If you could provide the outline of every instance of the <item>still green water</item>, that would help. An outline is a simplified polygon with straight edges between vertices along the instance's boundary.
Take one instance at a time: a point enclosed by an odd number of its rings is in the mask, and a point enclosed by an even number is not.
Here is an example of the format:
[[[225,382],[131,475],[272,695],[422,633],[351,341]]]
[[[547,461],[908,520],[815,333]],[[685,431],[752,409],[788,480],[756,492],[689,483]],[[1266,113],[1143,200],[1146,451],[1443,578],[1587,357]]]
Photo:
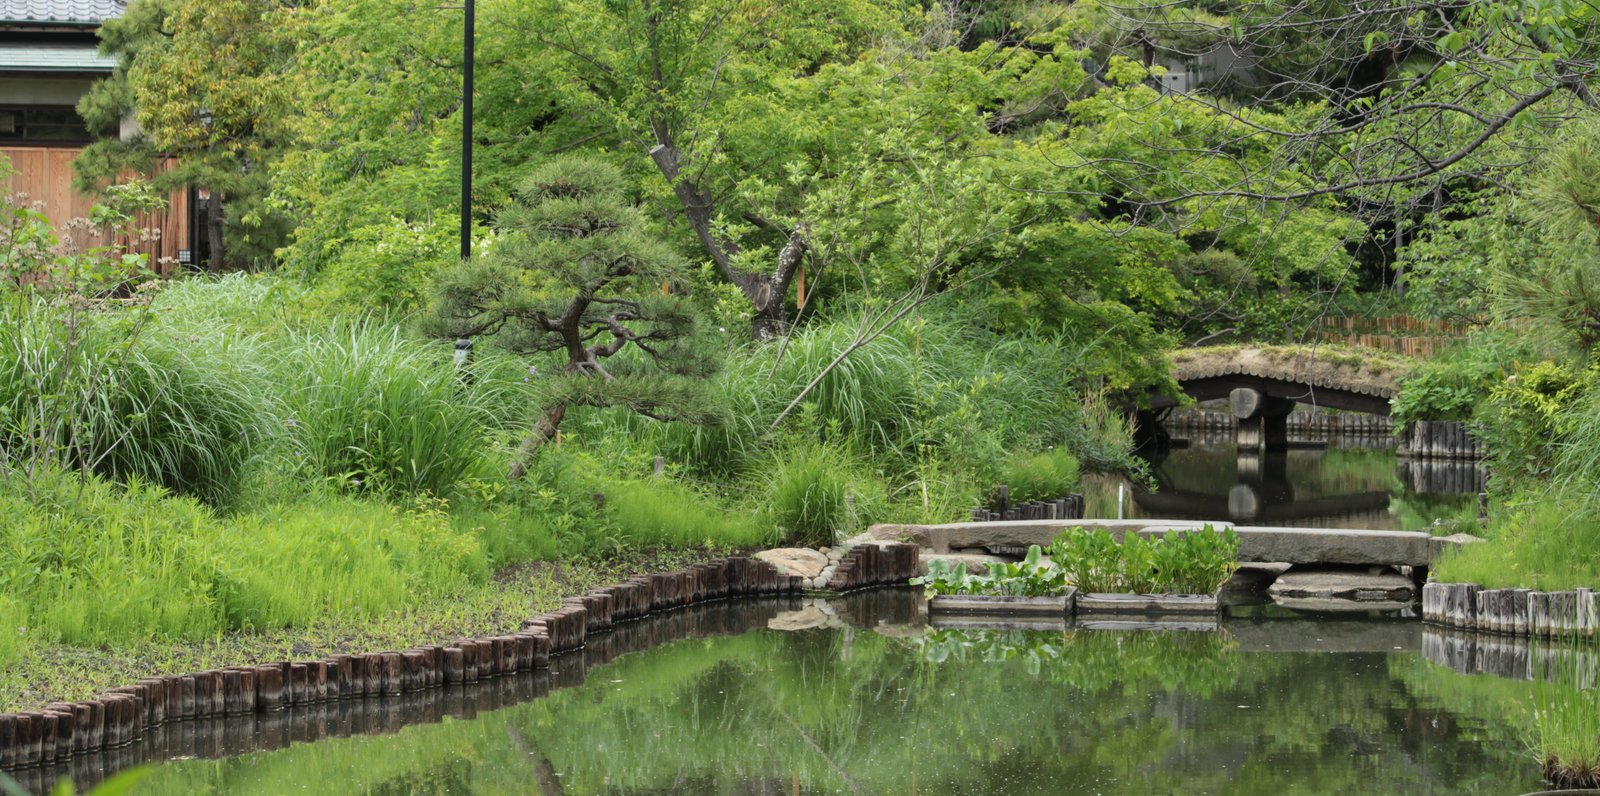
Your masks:
[[[583,670],[583,653],[557,659],[553,690],[538,699],[461,719],[307,743],[220,760],[178,760],[161,765],[137,792],[169,794],[882,794],[1517,794],[1539,789],[1538,769],[1522,738],[1531,685],[1484,676],[1463,676],[1422,659],[1420,625],[1397,621],[1227,620],[1219,632],[982,631],[927,628],[902,603],[885,607],[832,604],[833,619],[817,605],[790,603],[761,609],[776,627],[828,621],[836,625],[791,631],[768,630],[674,641]],[[879,624],[887,615],[910,624]]]
[[[1380,440],[1355,440],[1352,447],[1339,447],[1347,441],[1303,438],[1299,442],[1327,447],[1299,447],[1280,453],[1240,456],[1230,434],[1211,434],[1186,441],[1188,446],[1146,457],[1155,489],[1114,476],[1085,477],[1086,517],[1118,518],[1119,488],[1124,490],[1120,517],[1231,521],[1239,525],[1418,530],[1436,522],[1476,521],[1477,493],[1484,488],[1484,471],[1468,462],[1402,460],[1391,447],[1364,447]]]

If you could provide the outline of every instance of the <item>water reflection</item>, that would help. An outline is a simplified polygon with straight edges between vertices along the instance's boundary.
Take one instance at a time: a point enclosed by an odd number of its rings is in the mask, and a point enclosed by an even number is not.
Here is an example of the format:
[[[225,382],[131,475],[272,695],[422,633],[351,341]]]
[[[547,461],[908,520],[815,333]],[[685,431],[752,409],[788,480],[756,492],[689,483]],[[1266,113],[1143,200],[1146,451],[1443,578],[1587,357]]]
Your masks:
[[[1471,516],[1484,481],[1484,469],[1469,462],[1398,460],[1393,447],[1334,447],[1326,439],[1296,438],[1294,449],[1263,454],[1239,452],[1229,433],[1213,433],[1192,438],[1187,446],[1148,455],[1155,491],[1114,477],[1092,476],[1085,478],[1086,517],[1118,517],[1118,487],[1127,489],[1120,517],[1231,521],[1243,525],[1389,529],[1419,529],[1439,520]]]
[[[384,735],[336,738],[219,761],[179,761],[160,768],[143,793],[398,793],[680,794],[1040,794],[1517,793],[1538,789],[1538,766],[1525,752],[1512,688],[1528,686],[1497,680],[1495,694],[1479,694],[1476,681],[1425,661],[1416,622],[1315,621],[1276,611],[1231,615],[1212,633],[929,630],[906,592],[825,606],[795,602],[766,617],[764,625],[807,629],[693,637],[587,667],[580,681],[531,702]]]

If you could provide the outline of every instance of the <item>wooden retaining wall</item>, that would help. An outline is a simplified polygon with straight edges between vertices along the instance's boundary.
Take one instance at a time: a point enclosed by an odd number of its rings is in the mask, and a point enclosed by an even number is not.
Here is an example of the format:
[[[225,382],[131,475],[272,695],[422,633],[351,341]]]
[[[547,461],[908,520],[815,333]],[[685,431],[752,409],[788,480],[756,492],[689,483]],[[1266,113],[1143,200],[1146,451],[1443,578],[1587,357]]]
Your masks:
[[[1085,504],[1084,495],[1077,493],[1072,493],[1049,500],[1038,500],[1015,504],[1010,503],[1008,486],[1003,485],[997,488],[997,499],[994,505],[970,509],[969,514],[974,522],[989,522],[1023,520],[1083,519]]]
[[[401,650],[339,655],[317,660],[269,662],[216,669],[187,675],[145,678],[132,685],[114,688],[94,701],[52,703],[39,710],[0,715],[0,769],[11,771],[59,763],[71,757],[129,745],[170,722],[261,715],[349,699],[397,699],[443,685],[467,685],[504,675],[549,669],[552,656],[584,649],[591,638],[609,635],[620,623],[725,598],[796,595],[803,589],[801,577],[785,575],[765,561],[736,555],[674,572],[642,576],[563,601],[562,607],[527,620],[516,632]],[[839,591],[886,585],[901,585],[918,574],[919,549],[910,544],[867,545],[854,547],[841,563],[830,586]]]
[[[341,737],[392,734],[417,724],[441,723],[445,718],[470,720],[481,714],[543,698],[556,690],[584,685],[589,670],[618,658],[680,640],[736,635],[766,628],[772,619],[806,604],[796,594],[767,598],[709,601],[615,625],[611,632],[589,637],[583,649],[553,658],[549,666],[442,688],[429,688],[380,699],[333,699],[250,713],[188,717],[145,727],[142,735],[132,742],[81,751],[48,763],[8,771],[28,793],[50,793],[60,778],[72,779],[82,793],[122,770],[145,763],[184,758],[215,760]],[[863,592],[838,602],[839,616],[853,627],[870,629],[881,616],[897,622],[917,622],[922,601],[883,593]]]
[[[1484,589],[1477,584],[1459,583],[1429,583],[1424,585],[1422,597],[1423,618],[1425,622],[1458,629],[1539,638],[1594,638],[1600,630],[1600,594],[1585,587],[1569,591],[1547,592],[1528,589]]]
[[[1399,456],[1423,459],[1437,459],[1479,461],[1483,458],[1483,452],[1478,441],[1471,436],[1465,424],[1457,421],[1416,421],[1407,425],[1401,435]]]
[[[1340,436],[1389,436],[1395,431],[1392,417],[1366,414],[1332,414],[1321,412],[1294,412],[1286,417],[1288,432],[1297,435]],[[1211,411],[1191,407],[1172,411],[1162,423],[1169,430],[1232,431],[1237,430],[1238,420],[1231,412]]]

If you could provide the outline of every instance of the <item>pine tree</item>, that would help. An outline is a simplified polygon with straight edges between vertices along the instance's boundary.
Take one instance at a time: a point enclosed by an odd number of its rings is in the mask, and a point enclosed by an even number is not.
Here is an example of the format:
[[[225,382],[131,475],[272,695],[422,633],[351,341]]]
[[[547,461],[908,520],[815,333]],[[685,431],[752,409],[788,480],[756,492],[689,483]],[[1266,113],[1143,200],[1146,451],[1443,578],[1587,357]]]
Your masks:
[[[705,419],[707,403],[691,377],[706,375],[712,362],[693,345],[698,323],[686,299],[662,288],[673,283],[682,266],[680,258],[650,229],[638,208],[625,199],[623,174],[607,162],[568,156],[539,167],[525,182],[513,203],[498,215],[495,226],[505,235],[487,254],[461,265],[437,280],[431,328],[435,333],[455,337],[494,336],[498,343],[516,353],[565,352],[565,372],[548,386],[536,421],[520,447],[509,478],[520,479],[542,445],[553,439],[569,406],[624,406],[654,419]]]

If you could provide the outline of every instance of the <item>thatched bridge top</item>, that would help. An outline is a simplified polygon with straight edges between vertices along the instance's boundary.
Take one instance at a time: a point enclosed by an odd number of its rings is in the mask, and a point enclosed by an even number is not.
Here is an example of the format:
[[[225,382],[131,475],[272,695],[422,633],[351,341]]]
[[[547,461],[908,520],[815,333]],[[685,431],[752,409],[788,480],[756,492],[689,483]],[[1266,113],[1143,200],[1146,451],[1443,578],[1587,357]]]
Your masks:
[[[1173,376],[1186,393],[1198,400],[1225,397],[1234,387],[1253,387],[1284,398],[1338,408],[1388,414],[1388,401],[1397,394],[1400,381],[1411,371],[1412,363],[1404,358],[1377,351],[1336,346],[1234,346],[1183,349],[1172,354]]]

